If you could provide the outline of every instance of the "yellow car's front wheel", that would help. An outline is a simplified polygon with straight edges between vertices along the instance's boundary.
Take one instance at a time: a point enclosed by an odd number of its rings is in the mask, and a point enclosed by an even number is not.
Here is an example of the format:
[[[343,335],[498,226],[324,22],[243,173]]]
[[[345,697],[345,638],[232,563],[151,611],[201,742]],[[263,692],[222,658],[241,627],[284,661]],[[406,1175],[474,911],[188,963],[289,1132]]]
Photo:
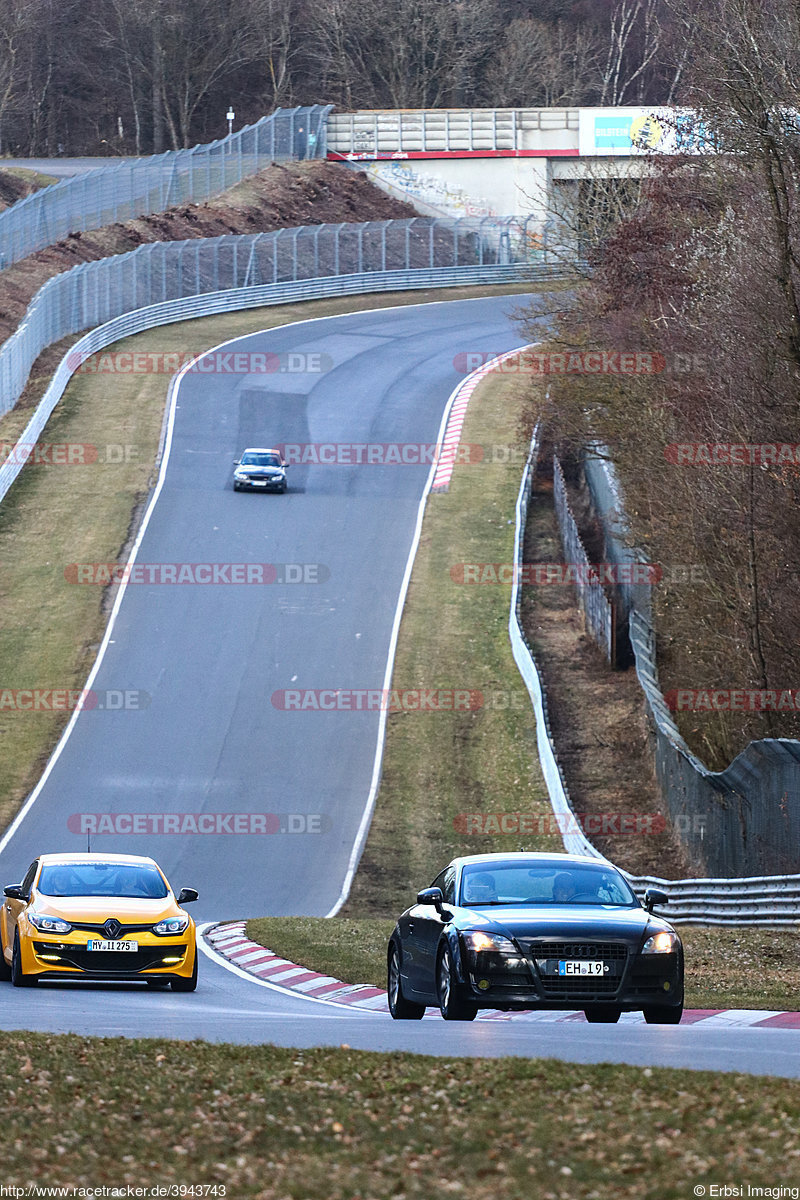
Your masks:
[[[171,985],[172,989],[178,992],[191,992],[195,990],[197,986],[198,976],[198,956],[197,949],[195,946],[195,953],[193,970],[191,976],[185,978],[176,976],[171,981]]]
[[[25,974],[22,967],[20,942],[18,932],[15,932],[14,942],[12,955],[11,976],[11,982],[14,987],[30,987],[37,985],[38,977]]]

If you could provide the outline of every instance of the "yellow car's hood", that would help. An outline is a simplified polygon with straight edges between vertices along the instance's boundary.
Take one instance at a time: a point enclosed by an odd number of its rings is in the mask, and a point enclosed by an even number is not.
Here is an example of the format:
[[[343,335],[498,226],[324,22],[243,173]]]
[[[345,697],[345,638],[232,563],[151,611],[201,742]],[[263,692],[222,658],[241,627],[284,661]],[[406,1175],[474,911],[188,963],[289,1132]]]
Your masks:
[[[158,899],[107,897],[52,897],[37,893],[32,907],[40,913],[61,918],[70,922],[102,923],[107,918],[114,917],[124,923],[142,922],[155,923],[164,918],[183,913],[172,896]]]

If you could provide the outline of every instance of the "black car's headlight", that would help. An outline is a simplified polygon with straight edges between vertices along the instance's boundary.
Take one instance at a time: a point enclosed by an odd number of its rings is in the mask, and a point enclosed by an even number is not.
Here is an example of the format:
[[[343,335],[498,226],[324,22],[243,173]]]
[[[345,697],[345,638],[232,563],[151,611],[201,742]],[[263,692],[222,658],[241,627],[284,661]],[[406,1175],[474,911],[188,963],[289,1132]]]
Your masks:
[[[71,932],[72,928],[71,924],[65,920],[55,917],[37,913],[29,910],[26,917],[39,932],[65,934]]]
[[[518,951],[511,940],[502,935],[487,933],[483,931],[466,931],[462,935],[467,948],[476,952],[491,952],[518,955]]]
[[[641,950],[641,954],[662,954],[673,953],[677,951],[680,945],[680,941],[676,933],[669,931],[660,931],[647,939]]]
[[[528,966],[524,957],[510,939],[502,935],[475,930],[462,932],[462,936],[466,947],[469,971],[476,977],[479,989],[489,988],[493,976],[516,972],[528,976]]]
[[[189,921],[188,915],[166,918],[154,925],[152,929],[153,933],[163,936],[176,935],[183,933],[187,929]]]

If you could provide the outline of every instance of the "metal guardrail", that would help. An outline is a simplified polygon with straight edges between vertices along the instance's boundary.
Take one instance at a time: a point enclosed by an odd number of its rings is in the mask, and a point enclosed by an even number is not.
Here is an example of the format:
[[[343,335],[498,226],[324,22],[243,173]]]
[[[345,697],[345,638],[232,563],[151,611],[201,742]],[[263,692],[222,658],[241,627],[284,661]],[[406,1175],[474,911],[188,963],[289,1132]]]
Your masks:
[[[151,213],[182,203],[204,200],[223,191],[276,160],[327,156],[326,122],[333,105],[316,105],[288,110],[279,109],[254,124],[215,142],[189,149],[100,167],[40,190],[0,213],[0,269],[77,231],[86,231]]]
[[[670,898],[664,914],[677,923],[721,924],[749,924],[767,926],[796,925],[800,919],[800,875],[755,876],[739,878],[707,878],[668,880],[655,876],[635,876],[623,871],[639,897],[649,887],[661,888]],[[549,725],[545,692],[521,624],[519,579],[522,571],[515,569],[510,608],[509,633],[513,654],[532,701],[536,717],[538,753],[550,800],[567,852],[604,858],[583,832],[571,806]],[[539,451],[537,427],[534,431],[516,506],[515,568],[522,564],[523,542],[534,471]]]
[[[711,771],[690,749],[679,730],[660,688],[657,666],[656,643],[651,614],[651,586],[617,586],[623,614],[629,610],[630,645],[654,736],[655,771],[662,794],[694,869],[721,877],[780,869],[795,873],[800,857],[800,739],[763,738],[749,743],[723,771]],[[606,556],[611,561],[623,564],[644,561],[644,555],[632,545],[621,492],[612,461],[605,450],[586,458],[584,468],[594,505],[604,531]]]
[[[198,293],[190,290],[188,295],[167,299],[153,305],[124,308],[132,292],[121,286],[115,291],[113,274],[99,274],[104,300],[98,326],[79,339],[61,361],[47,389],[14,449],[0,468],[0,498],[1,502],[26,463],[26,452],[37,443],[48,420],[64,392],[73,372],[91,355],[122,338],[159,326],[196,317],[303,300],[371,292],[496,284],[563,278],[564,272],[524,264],[472,266],[367,271],[322,278],[313,278]],[[90,324],[88,311],[77,317],[62,296],[55,297],[52,313],[43,314],[41,321],[45,333],[53,342]],[[120,257],[74,269],[78,296],[86,296],[81,271],[119,262]],[[42,291],[74,274],[69,272],[48,282]],[[238,256],[241,270],[247,272],[249,260],[246,254]],[[116,283],[130,282],[130,265]],[[60,327],[55,319],[59,316],[74,329]],[[175,283],[191,282],[176,274]],[[230,239],[209,239],[218,244]],[[233,239],[247,242],[253,239]]]
[[[125,336],[188,318],[310,298],[371,292],[564,277],[551,269],[521,264],[476,265],[375,271],[346,275],[263,284],[212,292],[194,292],[155,304],[124,311],[85,334],[62,359],[46,392],[17,445],[35,444],[76,368],[92,354]],[[773,876],[750,879],[705,879],[668,881],[655,877],[627,876],[639,895],[647,886],[660,886],[673,900],[670,915],[673,920],[726,924],[750,923],[764,925],[788,924],[797,922],[800,876]],[[547,719],[545,697],[533,657],[525,639],[519,616],[519,571],[514,571],[509,630],[513,654],[533,701],[536,716],[539,756],[554,812],[562,818],[563,839],[567,851],[603,857],[578,827],[559,768]],[[537,447],[537,429],[534,433],[516,507],[515,565],[522,562],[522,544]],[[0,500],[4,497],[25,462],[13,454],[0,470]],[[53,313],[51,322],[52,342],[63,336]],[[75,318],[68,307],[60,315],[65,322]],[[116,296],[114,302],[123,304],[125,297]],[[210,239],[218,244],[228,239]]]
[[[615,613],[614,606],[608,599],[601,583],[596,579],[592,579],[592,570],[597,576],[597,571],[591,564],[569,503],[563,471],[558,458],[553,455],[553,497],[566,563],[577,568],[576,588],[586,630],[603,652],[608,663],[616,665]]]
[[[518,227],[513,218],[500,218],[494,222],[423,218],[356,223],[327,224],[285,229],[269,233],[143,244],[134,251],[81,265],[48,280],[34,297],[19,328],[0,349],[0,414],[9,411],[19,399],[35,359],[48,346],[66,336],[102,324],[123,313],[168,300],[262,284],[276,285],[305,279],[396,270],[501,266],[513,269],[531,269],[526,246],[515,237]]]

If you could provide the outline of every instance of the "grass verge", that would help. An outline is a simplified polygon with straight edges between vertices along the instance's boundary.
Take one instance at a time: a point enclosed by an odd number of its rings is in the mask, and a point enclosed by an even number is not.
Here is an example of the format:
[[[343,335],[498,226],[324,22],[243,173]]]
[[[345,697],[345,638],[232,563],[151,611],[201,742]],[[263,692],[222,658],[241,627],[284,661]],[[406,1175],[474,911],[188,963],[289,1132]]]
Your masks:
[[[68,585],[63,574],[68,563],[116,561],[150,489],[169,379],[167,375],[76,375],[46,429],[42,443],[88,444],[97,448],[99,461],[81,465],[28,464],[0,507],[0,757],[0,826],[7,825],[34,784],[69,716],[65,711],[21,711],[15,708],[11,689],[81,689],[95,656],[106,620],[101,589]],[[463,288],[360,296],[266,308],[172,325],[149,331],[109,349],[145,349],[152,353],[195,353],[233,337],[302,320],[382,307],[475,297],[484,290]],[[0,444],[15,441],[30,413],[14,410],[0,421]],[[536,288],[519,286],[486,289],[484,294],[511,294]]]
[[[686,1008],[795,1010],[800,994],[800,934],[794,931],[740,928],[679,927],[686,954]],[[282,917],[252,920],[247,923],[247,936],[285,958],[348,983],[363,983],[386,988],[386,946],[395,921],[375,918],[330,920]]]
[[[5,1186],[126,1187],[201,1187],[190,1194],[271,1200],[341,1200],[468,1195],[474,1199],[604,1200],[613,1196],[647,1200],[685,1200],[699,1184],[734,1182],[773,1189],[796,1181],[800,1151],[800,1083],[792,1080],[626,1066],[566,1064],[549,1060],[464,1060],[372,1053],[338,1049],[301,1050],[188,1042],[7,1034],[0,1047],[0,1075],[8,1103],[3,1175]]]
[[[401,911],[455,854],[520,849],[520,833],[467,834],[466,814],[521,812],[545,819],[552,814],[538,760],[534,715],[529,696],[512,656],[508,632],[510,585],[479,586],[459,582],[459,564],[513,563],[515,525],[513,515],[531,434],[526,393],[519,377],[491,375],[475,391],[467,412],[461,443],[484,447],[481,465],[460,464],[455,468],[449,492],[429,497],[400,630],[392,688],[449,687],[480,691],[484,703],[474,711],[389,715],[379,796],[367,841],[344,916],[391,915]],[[563,849],[557,833],[522,837],[526,849]]]

